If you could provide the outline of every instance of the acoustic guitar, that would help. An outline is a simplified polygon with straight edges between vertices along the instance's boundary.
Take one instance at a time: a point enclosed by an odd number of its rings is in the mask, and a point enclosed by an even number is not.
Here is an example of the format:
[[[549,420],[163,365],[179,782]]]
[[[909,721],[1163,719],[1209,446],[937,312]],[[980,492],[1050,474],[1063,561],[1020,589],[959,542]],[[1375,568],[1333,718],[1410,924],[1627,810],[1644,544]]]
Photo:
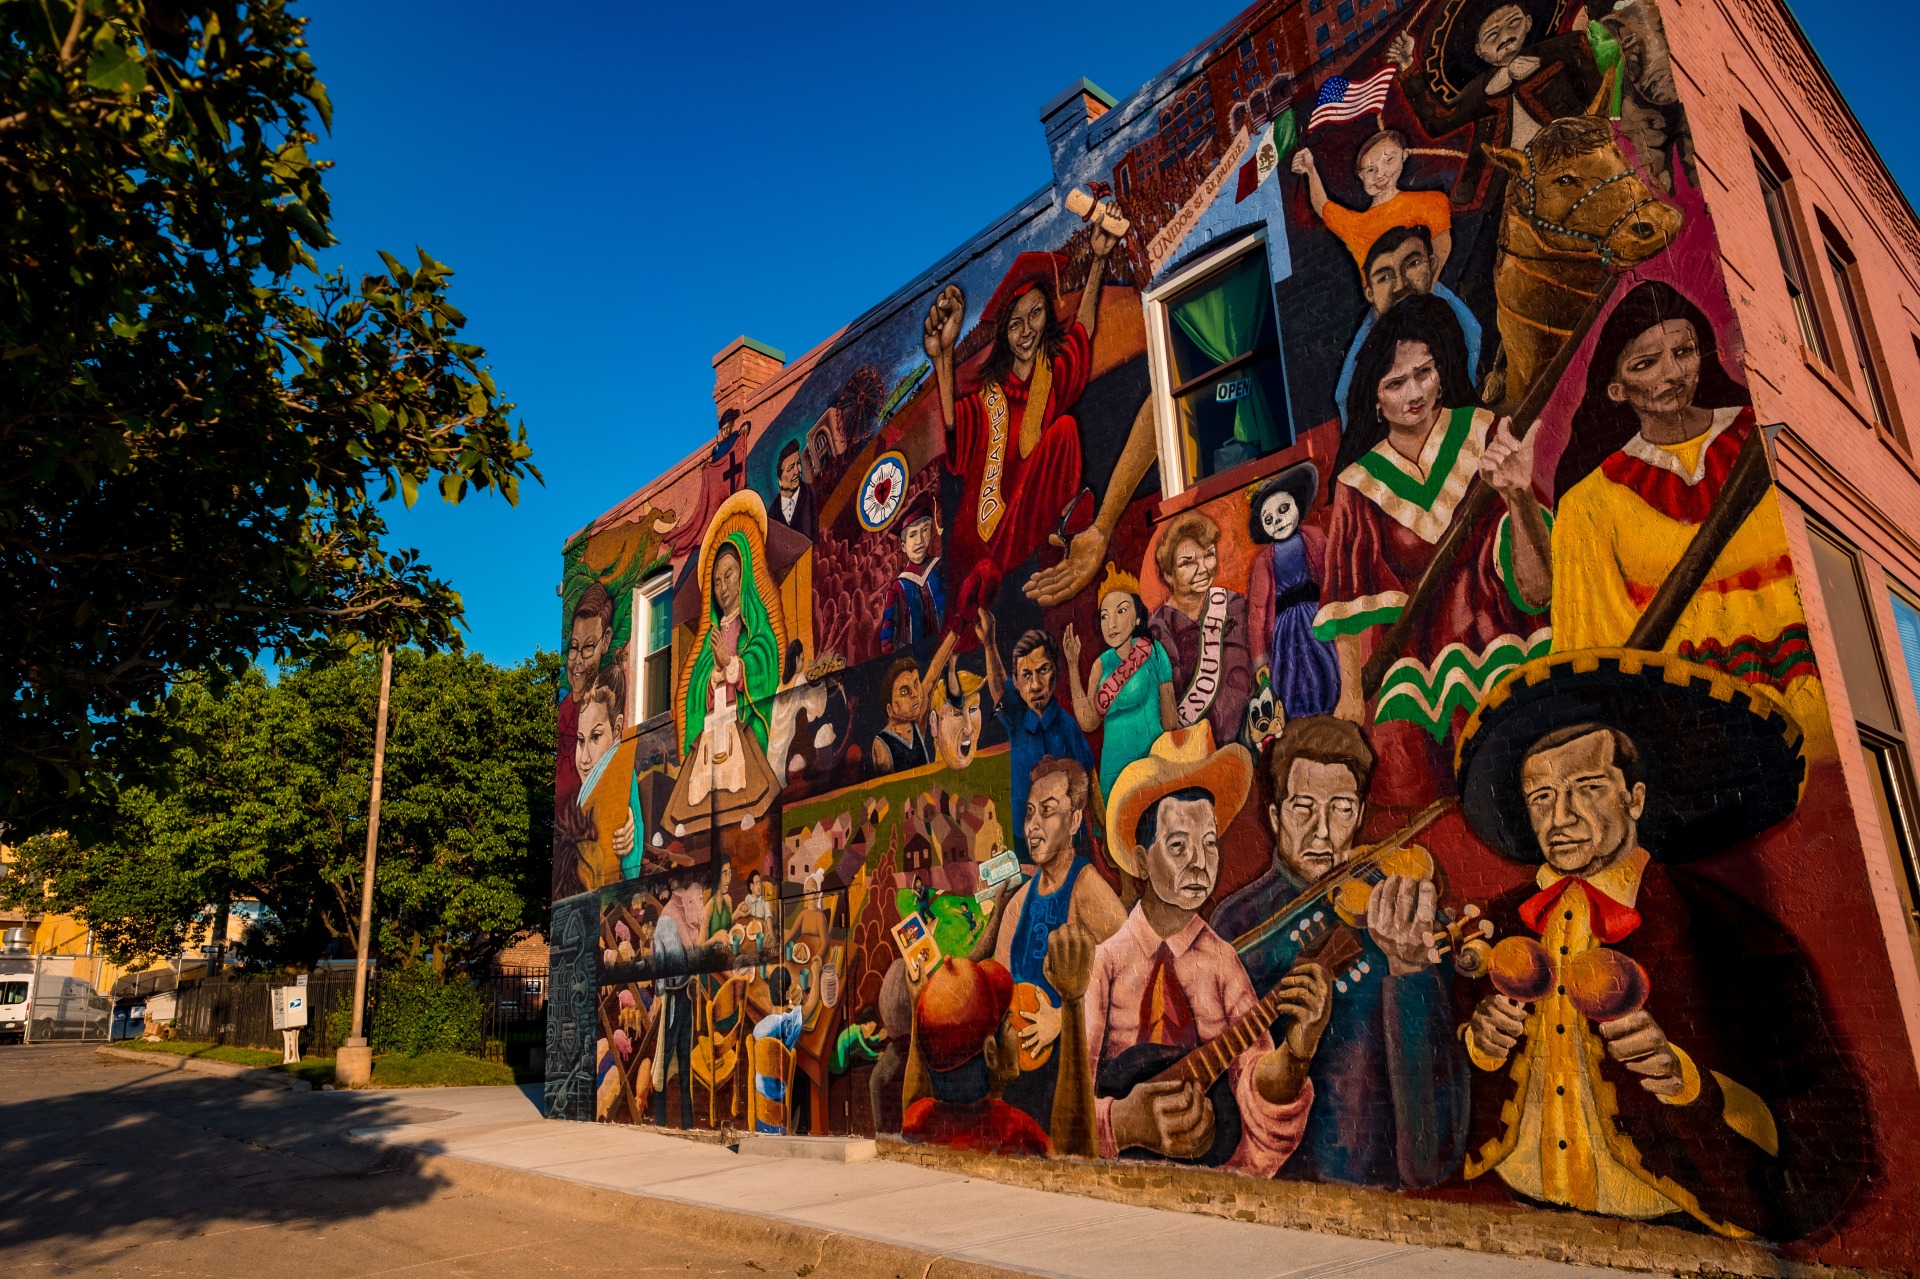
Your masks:
[[[1241,1140],[1242,1124],[1228,1066],[1260,1037],[1280,1015],[1284,989],[1278,986],[1218,1036],[1193,1049],[1161,1044],[1137,1044],[1100,1066],[1094,1087],[1098,1097],[1121,1098],[1140,1085],[1163,1082],[1192,1082],[1204,1088],[1214,1116],[1214,1139],[1207,1150],[1194,1159],[1176,1161],[1218,1167],[1232,1157]],[[1298,931],[1307,937],[1298,957],[1318,962],[1332,974],[1352,963],[1362,952],[1357,934],[1343,923],[1323,918],[1302,922]],[[1122,1158],[1166,1161],[1172,1158],[1142,1147],[1129,1147],[1118,1152]]]

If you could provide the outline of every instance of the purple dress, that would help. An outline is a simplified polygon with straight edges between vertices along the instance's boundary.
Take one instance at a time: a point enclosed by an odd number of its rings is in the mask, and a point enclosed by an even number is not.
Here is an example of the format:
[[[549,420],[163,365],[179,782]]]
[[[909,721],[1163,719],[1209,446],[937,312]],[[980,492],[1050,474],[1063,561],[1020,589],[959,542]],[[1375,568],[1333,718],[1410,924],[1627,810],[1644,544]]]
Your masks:
[[[1314,637],[1312,626],[1320,605],[1320,588],[1314,574],[1306,535],[1271,544],[1266,560],[1271,580],[1271,597],[1261,601],[1268,608],[1259,610],[1260,620],[1266,624],[1265,644],[1274,695],[1288,720],[1332,713],[1338,699],[1340,687],[1339,665],[1334,644]]]

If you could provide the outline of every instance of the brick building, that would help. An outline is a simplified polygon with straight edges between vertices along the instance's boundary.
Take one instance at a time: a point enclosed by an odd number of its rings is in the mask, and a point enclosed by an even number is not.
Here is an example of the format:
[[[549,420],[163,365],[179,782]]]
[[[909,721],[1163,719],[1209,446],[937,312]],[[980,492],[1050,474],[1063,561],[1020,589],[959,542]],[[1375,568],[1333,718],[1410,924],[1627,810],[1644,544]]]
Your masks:
[[[741,337],[714,358],[717,434],[567,542],[561,593],[571,634],[609,656],[568,676],[575,769],[556,828],[547,1102],[556,1117],[883,1136],[892,1156],[1261,1220],[1683,1273],[1911,1272],[1920,1265],[1907,1188],[1920,1179],[1920,809],[1911,748],[1920,724],[1920,224],[1785,9],[1774,0],[1630,0],[1594,16],[1566,0],[1298,1],[1256,5],[1125,99],[1080,81],[1040,111],[1055,181],[799,358]],[[1321,83],[1396,67],[1382,108],[1307,129]],[[1288,131],[1266,128],[1290,109],[1316,162],[1297,175]]]

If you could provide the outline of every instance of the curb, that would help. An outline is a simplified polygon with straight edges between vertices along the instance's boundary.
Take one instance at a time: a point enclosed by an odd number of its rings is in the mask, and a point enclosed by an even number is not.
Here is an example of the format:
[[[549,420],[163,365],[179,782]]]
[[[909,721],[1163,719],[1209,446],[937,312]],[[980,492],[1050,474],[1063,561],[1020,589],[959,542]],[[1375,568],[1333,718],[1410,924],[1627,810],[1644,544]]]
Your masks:
[[[709,1245],[724,1239],[745,1253],[748,1264],[760,1269],[842,1279],[1028,1279],[1049,1272],[1012,1269],[913,1247],[781,1220],[777,1217],[695,1204],[671,1198],[599,1188],[555,1176],[386,1144],[377,1138],[349,1133],[342,1140],[387,1151],[382,1169],[438,1179],[443,1187],[511,1193],[518,1201],[548,1206],[570,1218],[643,1226]]]
[[[95,1050],[99,1055],[148,1065],[160,1070],[185,1071],[234,1079],[253,1086],[296,1092],[312,1091],[313,1086],[309,1081],[273,1070],[217,1061],[196,1059],[158,1051],[147,1051],[100,1047]]]

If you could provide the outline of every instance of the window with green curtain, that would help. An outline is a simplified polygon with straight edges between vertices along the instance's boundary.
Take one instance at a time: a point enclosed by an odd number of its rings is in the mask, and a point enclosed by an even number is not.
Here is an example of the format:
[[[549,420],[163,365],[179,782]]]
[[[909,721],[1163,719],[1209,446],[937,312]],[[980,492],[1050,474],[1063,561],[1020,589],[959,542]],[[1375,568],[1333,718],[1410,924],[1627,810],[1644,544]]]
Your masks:
[[[646,611],[642,673],[643,683],[641,716],[648,719],[669,710],[671,694],[671,658],[672,598],[669,579],[656,588],[653,584],[642,588]]]
[[[1168,300],[1174,396],[1186,437],[1189,478],[1195,480],[1275,451],[1292,443],[1270,278],[1263,244],[1258,245]]]

